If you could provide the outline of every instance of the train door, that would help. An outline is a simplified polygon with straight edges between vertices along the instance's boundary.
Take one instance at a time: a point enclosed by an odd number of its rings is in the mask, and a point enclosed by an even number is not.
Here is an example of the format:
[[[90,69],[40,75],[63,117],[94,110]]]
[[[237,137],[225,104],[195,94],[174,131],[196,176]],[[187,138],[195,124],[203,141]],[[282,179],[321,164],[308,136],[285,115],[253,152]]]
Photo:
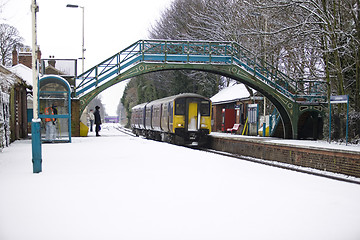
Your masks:
[[[190,100],[188,104],[188,124],[187,122],[188,131],[197,131],[198,129],[198,102],[194,101],[195,100]]]

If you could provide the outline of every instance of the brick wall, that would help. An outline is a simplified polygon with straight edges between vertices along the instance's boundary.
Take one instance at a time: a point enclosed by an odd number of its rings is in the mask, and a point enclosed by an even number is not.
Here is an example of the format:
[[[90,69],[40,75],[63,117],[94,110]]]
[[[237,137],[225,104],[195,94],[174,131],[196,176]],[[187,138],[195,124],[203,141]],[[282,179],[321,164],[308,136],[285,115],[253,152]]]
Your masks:
[[[299,146],[295,147],[290,145],[262,142],[261,140],[245,139],[222,138],[211,136],[210,147],[215,150],[237,154],[239,155],[252,157],[267,160],[280,162],[332,172],[356,177],[360,177],[360,153],[356,152],[348,152],[340,150],[322,149],[317,149],[313,147],[305,147]]]
[[[32,67],[32,53],[30,52],[28,53],[20,53],[18,57],[18,62],[26,66],[31,69]]]
[[[214,105],[213,108],[212,116],[213,120],[212,131],[221,131],[222,115],[221,111],[222,109],[222,105]]]
[[[72,137],[79,137],[80,135],[80,118],[79,114],[80,110],[80,103],[79,99],[71,99],[71,133]]]

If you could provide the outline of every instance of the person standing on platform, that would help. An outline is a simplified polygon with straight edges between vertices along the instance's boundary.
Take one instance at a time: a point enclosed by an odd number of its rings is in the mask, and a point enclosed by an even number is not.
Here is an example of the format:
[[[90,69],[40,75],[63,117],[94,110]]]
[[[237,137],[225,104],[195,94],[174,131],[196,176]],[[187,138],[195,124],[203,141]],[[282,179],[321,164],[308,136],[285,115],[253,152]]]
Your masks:
[[[93,110],[91,109],[89,113],[90,128],[90,132],[93,132],[93,126],[95,117],[94,116]]]
[[[56,130],[55,123],[56,119],[54,118],[45,118],[46,126],[46,140],[50,140],[51,141],[55,140],[56,136]],[[53,104],[52,106],[45,108],[45,114],[48,115],[52,115],[57,114],[57,110]]]
[[[57,126],[59,123],[59,122],[55,117],[54,121],[55,120],[53,123],[53,127],[52,131],[53,129],[52,135],[53,133],[53,139],[56,139]],[[54,115],[57,115],[58,113],[57,106],[54,104],[52,104],[52,108]]]
[[[95,107],[94,117],[95,119],[94,118],[95,122],[95,128],[96,136],[100,136],[99,134],[101,122],[100,112],[99,111],[100,107],[98,106]]]

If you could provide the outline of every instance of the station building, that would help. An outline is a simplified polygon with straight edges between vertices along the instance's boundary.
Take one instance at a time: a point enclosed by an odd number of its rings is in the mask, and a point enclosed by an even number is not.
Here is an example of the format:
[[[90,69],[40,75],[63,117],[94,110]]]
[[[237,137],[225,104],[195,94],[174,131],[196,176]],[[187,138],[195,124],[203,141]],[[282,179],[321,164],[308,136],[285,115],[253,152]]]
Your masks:
[[[235,84],[235,85],[225,88],[211,98],[212,104],[212,115],[213,119],[212,123],[212,131],[217,132],[227,132],[227,129],[233,128],[235,124],[240,124],[239,128],[234,133],[240,134],[242,133],[246,122],[248,105],[250,104],[257,103],[261,104],[263,99],[256,91],[248,87],[243,84]]]
[[[19,76],[15,74],[8,69],[0,65],[0,148],[7,146],[14,141],[22,138],[26,138],[28,134],[27,127],[27,94],[31,87]]]

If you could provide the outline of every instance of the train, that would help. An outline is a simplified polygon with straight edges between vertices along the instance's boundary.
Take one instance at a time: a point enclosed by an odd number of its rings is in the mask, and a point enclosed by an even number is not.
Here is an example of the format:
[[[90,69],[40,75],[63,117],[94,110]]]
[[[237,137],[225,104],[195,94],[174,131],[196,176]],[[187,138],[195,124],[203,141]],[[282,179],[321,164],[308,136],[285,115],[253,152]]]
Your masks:
[[[208,136],[211,132],[211,100],[198,94],[190,93],[184,93],[172,96],[137,105],[132,108],[131,123],[132,132],[137,136],[143,136],[147,138],[176,144],[179,145],[192,145],[203,146],[208,143]]]

